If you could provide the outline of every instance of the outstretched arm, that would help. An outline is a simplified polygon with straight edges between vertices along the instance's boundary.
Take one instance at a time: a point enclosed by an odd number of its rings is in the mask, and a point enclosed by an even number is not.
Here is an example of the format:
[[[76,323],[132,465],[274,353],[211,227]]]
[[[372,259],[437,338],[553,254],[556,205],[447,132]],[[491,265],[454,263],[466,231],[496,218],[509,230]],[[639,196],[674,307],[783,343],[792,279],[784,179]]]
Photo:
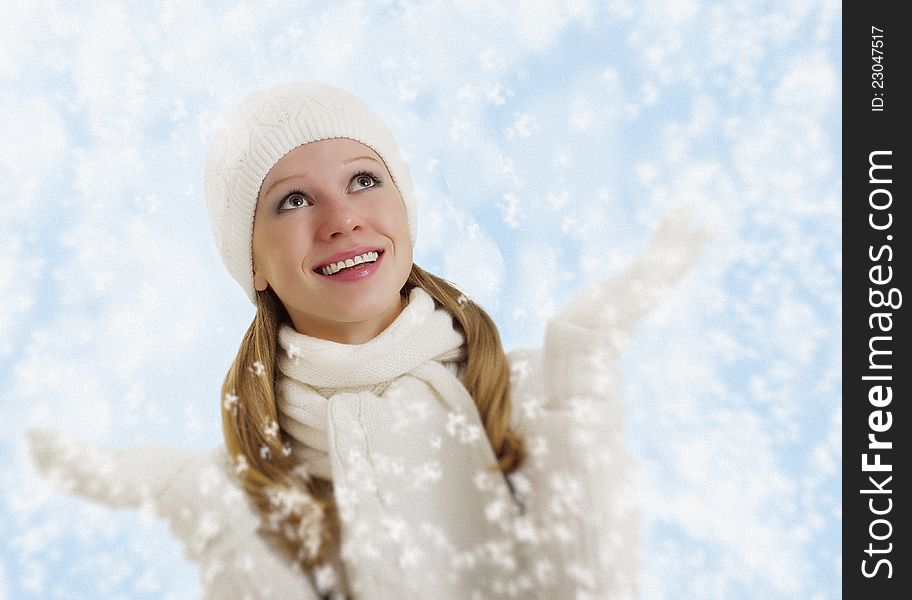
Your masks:
[[[58,433],[47,429],[32,429],[26,433],[33,460],[40,473],[64,491],[78,495],[115,507],[139,507],[147,503],[157,501],[189,458],[188,453],[175,448],[162,447],[134,448],[123,450],[110,450],[68,440]]]
[[[50,430],[30,430],[27,435],[32,457],[40,472],[64,490],[113,507],[147,507],[168,522],[174,535],[184,543],[186,557],[200,564],[202,593],[205,599],[278,598],[316,598],[306,577],[258,534],[259,518],[230,474],[226,456],[221,448],[200,452],[189,452],[174,448],[154,446],[117,450],[73,442]]]
[[[526,564],[552,565],[549,576],[554,593],[543,597],[636,598],[639,556],[638,513],[632,485],[633,468],[623,440],[623,406],[617,400],[622,386],[618,362],[636,326],[667,290],[683,276],[709,238],[707,230],[693,226],[688,210],[678,209],[661,224],[643,254],[622,274],[584,290],[547,324],[545,343],[541,350],[517,350],[511,353],[514,428],[524,437],[529,455],[512,480],[526,511],[532,542],[523,545]]]

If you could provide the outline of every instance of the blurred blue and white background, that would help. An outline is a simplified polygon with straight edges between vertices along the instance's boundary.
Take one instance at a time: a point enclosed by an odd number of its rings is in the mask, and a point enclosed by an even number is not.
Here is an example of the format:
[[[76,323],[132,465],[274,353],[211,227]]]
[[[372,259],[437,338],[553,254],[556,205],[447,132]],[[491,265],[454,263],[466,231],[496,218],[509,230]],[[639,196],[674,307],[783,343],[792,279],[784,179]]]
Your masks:
[[[112,511],[57,492],[35,473],[26,454],[22,432],[35,425],[57,429],[71,437],[117,447],[151,443],[203,449],[221,442],[218,388],[254,309],[224,269],[213,246],[204,205],[201,173],[218,118],[256,88],[292,79],[320,79],[352,90],[385,117],[409,157],[421,204],[416,262],[456,282],[495,316],[507,348],[541,344],[543,325],[581,286],[620,271],[637,255],[662,217],[681,201],[692,201],[717,234],[695,269],[642,325],[623,363],[628,440],[639,461],[643,535],[641,590],[644,598],[836,598],[841,594],[840,215],[841,10],[839,1],[648,2],[571,0],[530,2],[456,1],[71,2],[4,2],[0,26],[0,322],[0,598],[197,598],[197,573],[161,522],[133,511]]]

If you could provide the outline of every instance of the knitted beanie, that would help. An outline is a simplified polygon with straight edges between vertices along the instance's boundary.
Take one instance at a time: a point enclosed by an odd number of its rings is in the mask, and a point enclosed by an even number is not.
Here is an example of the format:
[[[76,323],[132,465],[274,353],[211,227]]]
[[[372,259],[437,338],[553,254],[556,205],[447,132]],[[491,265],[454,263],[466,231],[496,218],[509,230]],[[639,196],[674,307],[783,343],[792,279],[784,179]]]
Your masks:
[[[319,82],[295,82],[276,86],[252,94],[227,118],[215,137],[207,161],[205,179],[205,192],[210,223],[218,250],[230,274],[241,286],[255,305],[257,299],[253,284],[252,238],[255,208],[263,180],[272,167],[290,151],[306,143],[333,138],[349,138],[370,147],[384,162],[404,204],[412,245],[416,237],[416,201],[408,166],[390,130],[375,112],[354,95],[341,89]]]

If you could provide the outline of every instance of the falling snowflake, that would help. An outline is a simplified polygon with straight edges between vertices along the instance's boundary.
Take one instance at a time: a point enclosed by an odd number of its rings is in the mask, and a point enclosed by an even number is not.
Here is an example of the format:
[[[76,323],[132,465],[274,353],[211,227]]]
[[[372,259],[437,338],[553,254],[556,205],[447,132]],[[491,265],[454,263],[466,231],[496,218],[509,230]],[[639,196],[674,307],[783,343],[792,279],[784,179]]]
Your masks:
[[[227,392],[223,400],[223,406],[226,411],[231,411],[235,416],[237,413],[238,401],[239,399],[237,395],[232,392]]]
[[[272,438],[277,438],[279,431],[279,426],[277,422],[273,419],[266,417],[264,427],[264,432],[267,437]]]
[[[250,369],[250,371],[254,373],[257,377],[262,376],[265,372],[265,367],[261,361],[255,361]]]
[[[535,436],[528,438],[527,449],[530,454],[535,457],[541,457],[548,454],[549,451],[547,442],[543,436]]]
[[[522,497],[530,493],[532,488],[531,483],[525,475],[519,472],[514,472],[507,475],[510,484],[516,494]]]
[[[255,567],[255,563],[252,554],[249,552],[244,552],[235,558],[233,566],[234,568],[248,573],[252,573]]]
[[[478,440],[481,434],[481,430],[479,426],[474,424],[469,424],[466,415],[460,412],[450,412],[447,416],[446,430],[449,435],[458,439],[461,443],[468,444]]]
[[[309,472],[306,467],[304,463],[300,463],[292,469],[292,474],[300,479],[305,482],[310,481],[311,477]]]
[[[299,357],[301,353],[301,348],[293,343],[289,343],[287,350],[287,354],[289,358],[293,360]]]
[[[323,564],[315,567],[314,570],[314,577],[316,586],[320,594],[326,594],[336,585],[337,577],[335,570],[331,564]]]
[[[525,396],[520,402],[520,406],[523,412],[523,415],[528,419],[534,419],[541,416],[544,404],[542,398],[535,396]]]
[[[494,489],[496,484],[496,480],[493,473],[486,471],[477,471],[474,477],[473,481],[477,489],[483,491],[489,491]]]
[[[485,515],[488,521],[495,522],[493,521],[498,521],[504,517],[507,513],[507,504],[500,499],[489,502],[485,508]]]
[[[521,380],[527,378],[531,373],[531,367],[528,359],[518,359],[513,361],[510,367],[511,374],[515,377]]]
[[[439,462],[435,461],[431,462],[426,462],[416,467],[412,467],[412,474],[413,478],[411,487],[415,489],[425,488],[428,482],[438,482],[442,477],[442,470]]]
[[[529,517],[522,516],[515,519],[513,525],[514,525],[514,529],[513,533],[517,540],[534,544],[538,542],[539,538],[535,525]]]
[[[205,545],[221,531],[222,525],[219,517],[219,513],[212,511],[208,511],[199,516],[196,522],[196,529],[193,533],[190,543],[195,553],[201,552]]]
[[[405,568],[417,566],[423,557],[423,553],[417,546],[409,545],[404,548],[399,560],[399,565],[401,568]]]
[[[249,467],[249,465],[245,455],[241,454],[235,455],[235,474],[239,475],[243,474]]]

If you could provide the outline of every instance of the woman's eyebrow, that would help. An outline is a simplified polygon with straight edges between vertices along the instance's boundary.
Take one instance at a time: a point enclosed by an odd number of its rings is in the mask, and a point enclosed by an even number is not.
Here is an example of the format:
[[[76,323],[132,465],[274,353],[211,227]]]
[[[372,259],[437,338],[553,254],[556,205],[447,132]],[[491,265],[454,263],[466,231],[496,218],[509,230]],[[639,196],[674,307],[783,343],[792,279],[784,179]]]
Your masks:
[[[355,157],[355,158],[346,159],[346,160],[342,163],[346,165],[356,161],[359,160],[367,159],[372,160],[379,163],[379,161],[373,157],[364,155],[364,156]]]
[[[288,180],[300,177],[300,175],[290,175],[290,176],[282,178],[271,183],[268,188],[262,192],[262,196],[265,197],[273,187]],[[347,165],[353,162],[366,159],[371,160],[380,164],[380,161],[373,157],[364,155],[362,156],[351,158],[344,160],[342,164]]]

